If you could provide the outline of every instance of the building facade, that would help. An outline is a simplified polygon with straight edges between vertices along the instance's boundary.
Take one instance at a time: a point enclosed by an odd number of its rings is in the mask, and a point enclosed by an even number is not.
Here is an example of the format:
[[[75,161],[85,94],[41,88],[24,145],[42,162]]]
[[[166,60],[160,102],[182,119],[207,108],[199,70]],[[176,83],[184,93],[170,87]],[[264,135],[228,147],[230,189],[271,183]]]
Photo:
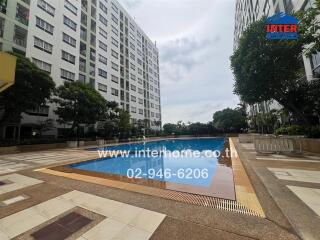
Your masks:
[[[237,0],[236,3],[235,19],[234,40],[234,50],[238,47],[239,41],[243,32],[244,32],[247,26],[253,22],[258,20],[265,16],[268,17],[272,16],[280,12],[291,13],[300,10],[305,10],[313,6],[316,0]],[[319,77],[320,71],[320,54],[316,54],[309,58],[305,56],[303,57],[305,70],[305,75],[308,80],[314,79]],[[250,107],[249,115],[254,115],[258,113],[264,113],[268,112],[272,109],[280,109],[281,107],[278,103],[274,101],[264,102]]]
[[[67,81],[79,81],[90,84],[108,101],[116,101],[122,109],[126,110],[130,113],[132,124],[143,122],[146,128],[161,129],[161,110],[159,64],[159,53],[156,45],[148,37],[121,5],[115,0],[4,0],[0,5],[0,51],[11,51],[23,53],[40,68],[50,73],[57,86]],[[54,106],[50,105],[32,110],[23,115],[23,124],[33,123],[47,118],[55,120]]]

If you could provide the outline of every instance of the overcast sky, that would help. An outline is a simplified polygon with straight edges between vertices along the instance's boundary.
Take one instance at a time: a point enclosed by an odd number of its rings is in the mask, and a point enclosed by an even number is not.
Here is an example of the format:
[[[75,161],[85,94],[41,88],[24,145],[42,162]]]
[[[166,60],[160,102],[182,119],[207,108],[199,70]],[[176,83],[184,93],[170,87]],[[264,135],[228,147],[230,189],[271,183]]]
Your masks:
[[[162,109],[163,123],[175,123],[180,120],[194,122],[207,122],[212,120],[212,114],[216,111],[228,107],[235,107],[240,100],[232,94],[233,78],[230,69],[229,57],[232,53],[234,22],[234,14],[235,0],[119,0],[151,39],[156,42],[160,52],[160,74]]]

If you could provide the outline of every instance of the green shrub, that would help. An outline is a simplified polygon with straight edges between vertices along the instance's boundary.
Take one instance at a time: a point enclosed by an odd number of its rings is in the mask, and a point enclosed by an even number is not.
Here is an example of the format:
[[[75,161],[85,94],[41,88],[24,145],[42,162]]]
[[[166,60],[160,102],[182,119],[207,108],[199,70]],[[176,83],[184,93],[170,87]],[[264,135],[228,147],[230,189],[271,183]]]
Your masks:
[[[278,135],[304,135],[311,138],[319,138],[320,136],[320,126],[307,126],[309,127],[303,126],[293,125],[291,126],[283,127],[276,129],[275,134]]]

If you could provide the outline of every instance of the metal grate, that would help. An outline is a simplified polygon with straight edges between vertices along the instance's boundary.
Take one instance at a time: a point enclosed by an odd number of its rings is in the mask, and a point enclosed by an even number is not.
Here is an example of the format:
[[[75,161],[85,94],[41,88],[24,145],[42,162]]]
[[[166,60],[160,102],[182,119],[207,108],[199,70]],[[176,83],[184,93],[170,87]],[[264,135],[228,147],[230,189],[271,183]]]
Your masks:
[[[263,218],[261,217],[264,217],[250,209],[249,209],[240,203],[236,201],[225,199],[217,198],[201,195],[192,194],[181,192],[167,190],[165,191],[161,191],[157,193],[159,194],[149,194],[152,195],[157,195],[160,197],[185,203],[190,204],[192,204],[200,206],[204,206],[213,208],[223,210],[254,216]]]

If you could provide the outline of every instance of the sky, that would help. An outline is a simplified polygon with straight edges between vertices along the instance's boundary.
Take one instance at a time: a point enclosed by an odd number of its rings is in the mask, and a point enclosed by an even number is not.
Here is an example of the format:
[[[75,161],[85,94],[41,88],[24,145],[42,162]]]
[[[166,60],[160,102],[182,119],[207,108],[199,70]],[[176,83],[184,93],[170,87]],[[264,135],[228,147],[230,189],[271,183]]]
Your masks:
[[[162,116],[163,123],[175,123],[180,120],[186,122],[207,122],[212,120],[213,113],[228,107],[234,108],[239,101],[237,96],[233,95],[233,77],[230,68],[230,58],[233,48],[234,12],[235,0],[119,0],[152,41],[156,41],[159,51]]]

